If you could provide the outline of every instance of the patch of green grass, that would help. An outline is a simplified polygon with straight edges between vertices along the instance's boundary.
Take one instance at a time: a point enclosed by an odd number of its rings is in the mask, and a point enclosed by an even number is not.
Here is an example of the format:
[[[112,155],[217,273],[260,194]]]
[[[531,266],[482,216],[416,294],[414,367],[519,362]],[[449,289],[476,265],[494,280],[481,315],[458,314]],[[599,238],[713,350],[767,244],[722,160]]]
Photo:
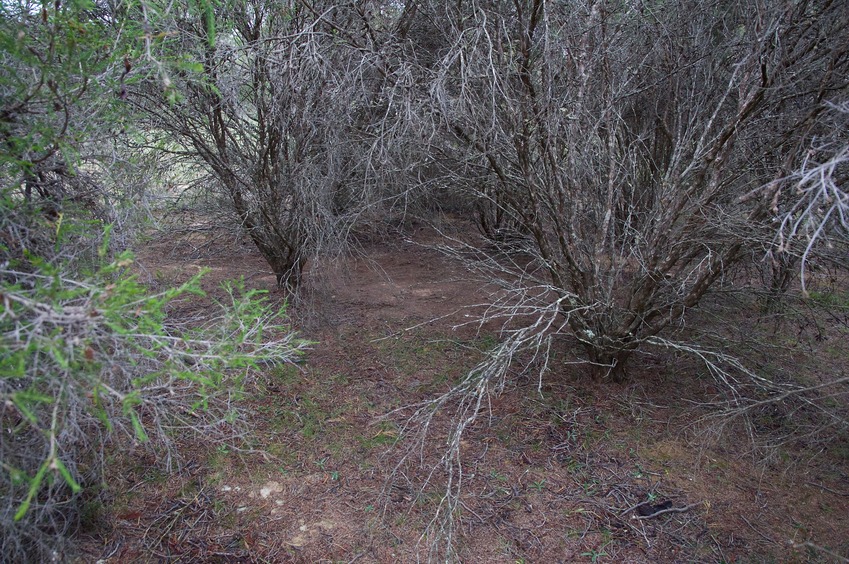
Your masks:
[[[192,479],[184,482],[179,489],[178,493],[179,497],[185,500],[190,500],[196,497],[200,489],[200,483],[196,480]]]
[[[163,485],[169,480],[169,475],[162,469],[154,465],[152,465],[145,468],[142,480],[145,482],[159,485]]]
[[[323,449],[325,451],[335,458],[346,458],[351,453],[352,445],[350,441],[347,437],[344,436],[340,438],[334,438],[328,441],[324,444]]]
[[[348,386],[350,383],[350,379],[343,373],[335,373],[331,376],[330,381],[334,384],[342,386]]]
[[[287,408],[286,404],[265,404],[256,407],[255,410],[262,415],[261,419],[267,424],[270,431],[278,433],[295,429],[297,425],[297,419],[293,410]]]
[[[373,433],[365,436],[361,435],[355,438],[364,448],[371,449],[381,447],[385,447],[394,444],[399,438],[399,432],[397,426],[390,422],[384,421],[377,424],[376,429],[372,428]]]
[[[93,531],[102,526],[107,515],[106,508],[98,495],[89,496],[81,505],[80,510],[80,528],[84,531]]]
[[[814,304],[827,309],[834,310],[849,311],[849,293],[826,291],[824,292],[814,291],[809,292],[809,300]]]
[[[291,448],[286,444],[279,442],[273,442],[264,446],[264,450],[271,456],[281,461],[287,466],[293,464],[297,461],[296,457]]]
[[[243,459],[229,447],[225,445],[220,445],[214,448],[210,448],[206,450],[204,469],[204,484],[213,487],[226,482],[233,475],[244,471],[245,468]]]
[[[842,340],[837,340],[832,344],[828,344],[821,349],[827,358],[837,361],[844,362],[846,355],[846,348]],[[801,379],[800,384],[809,384],[810,380],[808,379]],[[845,329],[841,327],[836,329],[841,332],[845,332]]]
[[[444,498],[444,494],[437,491],[433,491],[429,492],[421,492],[416,495],[414,494],[415,497],[414,502],[417,507],[427,510],[438,507]]]
[[[495,348],[499,343],[499,342],[496,336],[492,334],[485,334],[479,336],[473,343],[475,347],[482,352],[487,352]]]
[[[275,366],[270,369],[269,373],[276,385],[281,386],[292,386],[302,381],[304,377],[302,370],[298,366],[286,363]]]
[[[223,527],[230,528],[237,526],[237,520],[236,513],[228,502],[216,498],[213,502],[213,511],[215,515],[215,519],[217,524]]]
[[[424,370],[438,369],[448,365],[454,368],[450,374],[444,375],[447,380],[451,381],[464,376],[466,371],[477,359],[479,352],[486,352],[497,344],[494,337],[485,335],[469,341],[462,341],[451,338],[429,338],[419,333],[408,333],[401,336],[380,341],[379,347],[381,356],[402,375],[409,376],[420,373]]]
[[[300,432],[304,438],[311,439],[316,437],[324,431],[324,423],[329,417],[318,404],[313,400],[309,398],[302,398],[298,404],[297,409],[293,412],[300,425]]]

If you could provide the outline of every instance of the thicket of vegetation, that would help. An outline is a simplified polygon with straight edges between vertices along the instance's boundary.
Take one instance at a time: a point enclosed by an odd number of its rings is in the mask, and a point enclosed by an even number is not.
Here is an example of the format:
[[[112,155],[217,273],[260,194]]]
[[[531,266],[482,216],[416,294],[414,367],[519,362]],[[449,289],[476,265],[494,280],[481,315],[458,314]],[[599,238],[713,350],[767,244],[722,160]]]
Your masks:
[[[171,466],[174,436],[197,435],[225,440],[239,424],[239,393],[255,368],[293,361],[307,343],[294,337],[283,311],[271,307],[263,296],[236,283],[227,287],[229,299],[202,319],[182,320],[169,317],[169,307],[190,295],[200,296],[199,275],[182,285],[154,293],[140,284],[132,270],[133,257],[127,249],[141,217],[134,213],[151,174],[149,156],[127,143],[127,138],[144,136],[125,102],[131,68],[146,56],[142,46],[150,39],[141,27],[133,27],[132,12],[151,8],[143,5],[97,6],[84,2],[55,4],[4,3],[0,30],[3,64],[0,107],[0,179],[0,469],[0,553],[4,561],[65,561],[73,556],[71,539],[108,476],[106,461],[128,448],[152,448],[167,467]],[[151,80],[161,85],[184,61],[171,58],[168,68],[149,70]]]
[[[284,288],[297,292],[308,261],[342,251],[360,223],[400,212],[428,214],[439,208],[470,214],[489,243],[473,248],[474,266],[506,289],[486,314],[508,322],[501,345],[453,391],[415,414],[425,429],[435,406],[460,405],[446,466],[457,463],[460,437],[487,394],[502,387],[512,363],[528,358],[546,359],[553,347],[570,351],[600,378],[627,379],[627,366],[646,347],[674,348],[704,358],[716,379],[739,395],[750,384],[772,398],[808,392],[797,382],[772,382],[703,343],[675,340],[688,315],[723,280],[758,271],[764,308],[775,308],[807,266],[844,269],[847,257],[849,142],[849,45],[844,39],[849,7],[841,1],[546,2],[542,0],[445,2],[206,0],[184,3],[17,0],[0,5],[0,310],[1,552],[51,557],[74,524],[85,488],[102,480],[102,451],[121,440],[167,442],[169,426],[204,432],[237,417],[234,404],[245,370],[264,362],[287,362],[303,348],[282,317],[254,293],[235,291],[219,313],[190,328],[167,316],[168,303],[199,291],[197,281],[155,295],[134,281],[128,249],[141,228],[146,195],[176,169],[193,171],[190,183],[216,203],[234,230],[246,231]],[[185,410],[205,415],[185,422]]]

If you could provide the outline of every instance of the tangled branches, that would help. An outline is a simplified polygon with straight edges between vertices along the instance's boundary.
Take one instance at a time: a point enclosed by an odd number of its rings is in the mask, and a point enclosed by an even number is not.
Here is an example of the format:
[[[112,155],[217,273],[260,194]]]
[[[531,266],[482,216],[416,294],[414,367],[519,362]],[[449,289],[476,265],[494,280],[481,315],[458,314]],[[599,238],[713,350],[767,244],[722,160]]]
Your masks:
[[[235,403],[249,371],[258,365],[291,362],[308,345],[285,326],[285,318],[254,292],[228,286],[229,303],[218,304],[219,311],[191,328],[168,321],[166,307],[187,295],[200,294],[197,278],[159,294],[149,294],[130,274],[131,256],[123,254],[85,279],[72,278],[68,272],[35,259],[33,273],[0,269],[0,280],[6,280],[0,292],[0,346],[5,353],[0,358],[0,445],[2,506],[0,510],[0,548],[5,556],[17,555],[49,560],[62,550],[66,535],[78,526],[80,496],[83,489],[102,482],[109,444],[148,443],[165,452],[164,464],[172,465],[171,437],[174,431],[223,439],[231,435],[240,413]]]

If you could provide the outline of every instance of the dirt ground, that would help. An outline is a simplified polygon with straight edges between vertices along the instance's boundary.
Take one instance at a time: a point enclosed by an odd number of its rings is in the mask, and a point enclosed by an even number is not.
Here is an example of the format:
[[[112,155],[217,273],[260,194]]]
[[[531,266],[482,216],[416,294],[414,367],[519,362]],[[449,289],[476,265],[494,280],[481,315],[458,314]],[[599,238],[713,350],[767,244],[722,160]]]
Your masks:
[[[426,246],[439,238],[431,228],[413,224],[407,232],[384,238],[364,238],[360,254],[316,267],[307,276],[310,292],[291,309],[295,327],[315,344],[303,365],[277,368],[257,376],[245,405],[249,434],[233,445],[186,443],[181,470],[169,474],[148,450],[127,455],[108,489],[109,503],[83,534],[87,562],[410,562],[427,559],[429,540],[422,535],[435,515],[446,485],[441,463],[448,416],[435,418],[431,438],[410,462],[399,464],[411,431],[403,432],[403,415],[384,417],[390,411],[432,398],[459,380],[497,342],[496,327],[473,323],[492,289],[461,264]],[[697,406],[717,396],[716,388],[695,363],[661,353],[641,357],[625,383],[594,382],[582,367],[560,362],[539,382],[534,373],[517,370],[507,388],[463,437],[461,503],[455,518],[457,559],[466,562],[830,562],[849,557],[849,445],[846,435],[815,444],[790,441],[767,449],[755,446],[780,433],[763,421],[752,442],[741,425],[732,424],[719,434],[716,425],[698,421],[706,412]],[[220,241],[209,247],[155,239],[139,253],[140,276],[153,286],[181,281],[202,266],[212,269],[204,284],[213,295],[220,280],[244,276],[248,287],[270,290],[272,299],[282,300],[269,267],[246,241]],[[815,371],[809,361],[827,354],[811,347],[833,347],[829,354],[845,356],[845,332],[825,342],[803,329],[789,332],[786,362]]]

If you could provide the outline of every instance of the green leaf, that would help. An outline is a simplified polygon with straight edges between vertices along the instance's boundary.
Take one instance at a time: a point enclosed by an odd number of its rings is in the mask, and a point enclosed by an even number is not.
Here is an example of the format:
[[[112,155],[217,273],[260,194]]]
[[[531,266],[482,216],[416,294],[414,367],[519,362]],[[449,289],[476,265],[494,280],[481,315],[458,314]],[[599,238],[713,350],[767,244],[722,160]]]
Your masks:
[[[37,424],[37,418],[35,414],[24,404],[20,402],[13,396],[13,402],[17,408],[20,414],[32,424],[35,425]]]
[[[215,47],[215,19],[212,0],[198,0],[202,13],[202,18],[206,28],[208,43],[211,49]]]
[[[131,410],[129,414],[136,437],[140,442],[147,442],[149,438],[144,429],[135,411]]]
[[[34,403],[52,403],[53,398],[30,390],[14,392],[11,397],[12,401],[18,410],[20,414],[32,424],[37,426],[38,418],[34,412],[30,409],[29,404]]]
[[[74,493],[79,493],[82,489],[80,485],[76,482],[69,471],[62,461],[58,457],[53,460],[53,465],[63,477]]]
[[[56,361],[63,370],[69,370],[69,363],[67,359],[64,355],[60,348],[56,347],[51,349],[52,355]],[[60,345],[62,342],[60,339]]]
[[[110,432],[114,429],[108,417],[106,410],[103,405],[100,398],[101,392],[101,387],[98,385],[92,389],[92,399],[94,414],[106,428]]]
[[[41,486],[46,473],[50,466],[50,460],[45,460],[42,464],[34,478],[30,481],[30,485],[27,496],[20,506],[15,514],[14,519],[16,521],[20,521],[28,511],[34,497]]]
[[[112,224],[107,224],[104,229],[104,232],[102,242],[98,250],[98,257],[103,258],[107,255],[110,239],[111,233],[113,226]]]

